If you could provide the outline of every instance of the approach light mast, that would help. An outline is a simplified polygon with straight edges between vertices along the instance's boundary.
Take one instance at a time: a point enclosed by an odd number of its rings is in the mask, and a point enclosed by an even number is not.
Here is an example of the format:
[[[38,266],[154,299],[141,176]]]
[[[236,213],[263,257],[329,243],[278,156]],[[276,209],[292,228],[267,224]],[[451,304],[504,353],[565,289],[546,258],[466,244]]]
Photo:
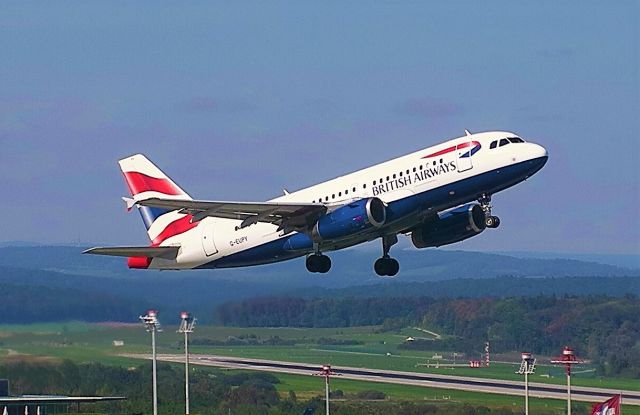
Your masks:
[[[156,346],[156,332],[161,332],[160,323],[157,316],[158,312],[159,311],[151,309],[143,316],[138,317],[145,326],[147,331],[151,333],[152,345],[152,377],[153,399],[153,415],[158,415],[157,381],[157,369]]]
[[[571,415],[571,366],[574,365],[584,363],[584,361],[578,358],[575,354],[573,349],[569,346],[565,346],[563,350],[562,355],[550,361],[552,364],[563,365],[565,368],[567,379],[567,415]]]
[[[177,333],[184,333],[185,364],[185,415],[190,415],[189,384],[189,351],[188,344],[189,342],[188,338],[189,334],[193,332],[196,320],[189,312],[184,311],[180,313],[181,323]]]

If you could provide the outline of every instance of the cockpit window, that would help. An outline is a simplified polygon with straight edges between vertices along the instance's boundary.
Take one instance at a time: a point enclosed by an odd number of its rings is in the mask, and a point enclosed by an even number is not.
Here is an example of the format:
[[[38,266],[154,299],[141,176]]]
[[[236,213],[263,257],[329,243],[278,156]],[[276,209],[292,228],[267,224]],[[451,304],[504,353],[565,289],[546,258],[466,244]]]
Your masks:
[[[508,137],[508,140],[512,143],[525,143],[523,142],[525,141],[518,137]]]
[[[497,147],[497,143],[498,143],[496,139],[495,141],[491,142],[490,147],[490,149],[493,149]]]
[[[500,140],[499,145],[501,147],[505,145],[509,144],[509,140],[505,138]]]

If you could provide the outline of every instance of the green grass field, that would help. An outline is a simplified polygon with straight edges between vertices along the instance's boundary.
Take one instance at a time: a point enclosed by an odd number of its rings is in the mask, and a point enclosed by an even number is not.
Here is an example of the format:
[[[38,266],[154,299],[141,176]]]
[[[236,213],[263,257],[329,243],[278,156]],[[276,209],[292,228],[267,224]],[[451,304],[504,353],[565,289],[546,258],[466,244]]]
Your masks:
[[[415,365],[429,361],[437,351],[404,351],[397,348],[408,336],[427,337],[431,335],[414,329],[406,329],[399,333],[378,333],[374,327],[312,329],[300,328],[241,328],[198,326],[192,338],[223,341],[229,338],[250,335],[263,339],[277,336],[282,339],[296,339],[294,346],[192,346],[191,352],[321,364],[329,363],[335,366],[348,366],[472,376],[477,377],[522,380],[515,372],[516,364],[494,363],[489,368],[475,369],[466,367],[446,368],[428,368]],[[98,361],[107,364],[130,366],[140,364],[139,360],[117,356],[121,353],[147,353],[149,349],[149,336],[140,325],[70,323],[63,324],[44,324],[21,326],[0,326],[0,358],[21,354],[69,359],[78,362]],[[522,398],[497,395],[337,379],[331,387],[350,393],[370,389],[383,391],[392,399],[454,401],[517,408],[522,404]],[[322,382],[317,378],[302,376],[278,374],[280,391],[286,393],[292,389],[300,396],[315,396],[322,393]],[[640,382],[632,379],[599,378],[588,372],[575,375],[573,381],[575,385],[607,387],[617,389],[640,390]],[[182,338],[175,326],[165,326],[158,336],[158,349],[160,353],[181,353]],[[550,366],[540,366],[531,381],[563,384],[565,380],[561,369]],[[563,401],[531,399],[532,408],[563,408]],[[317,345],[318,338],[361,341],[356,345]],[[630,408],[624,412],[640,415],[640,408]],[[123,340],[124,347],[113,347],[113,340]]]
[[[524,410],[524,402],[522,397],[479,393],[454,390],[434,389],[412,386],[364,382],[336,378],[331,381],[331,390],[339,389],[348,394],[354,394],[358,392],[373,389],[383,392],[393,400],[414,400],[438,402],[461,402],[492,407],[508,407],[514,410]],[[323,391],[323,380],[318,378],[292,375],[281,375],[277,375],[281,382],[278,386],[279,390],[284,394],[290,390],[294,390],[299,397],[309,397],[321,395]],[[549,399],[533,399],[529,400],[531,409],[543,408],[561,411],[567,406],[564,401]],[[636,413],[640,413],[639,409]]]

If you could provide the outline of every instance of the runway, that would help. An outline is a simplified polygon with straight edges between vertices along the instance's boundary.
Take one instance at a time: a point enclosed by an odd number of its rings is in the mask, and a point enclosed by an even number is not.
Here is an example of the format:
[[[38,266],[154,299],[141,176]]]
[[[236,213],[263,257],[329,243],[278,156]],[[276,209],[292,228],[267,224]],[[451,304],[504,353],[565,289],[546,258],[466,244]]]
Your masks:
[[[397,384],[496,394],[523,396],[524,392],[524,383],[515,381],[448,375],[348,367],[342,366],[332,366],[332,369],[344,379]],[[191,364],[236,369],[253,370],[302,375],[311,375],[319,371],[319,365],[290,362],[196,354],[190,357]],[[623,395],[623,403],[629,405],[640,405],[640,391],[618,390],[603,388],[572,386],[572,399],[576,401],[595,402],[601,401],[619,393]],[[541,383],[529,382],[529,388],[530,398],[540,398],[566,399],[566,386]],[[184,355],[165,354],[159,354],[157,360],[184,363]],[[150,355],[134,354],[126,354],[122,356],[137,358],[150,358]]]

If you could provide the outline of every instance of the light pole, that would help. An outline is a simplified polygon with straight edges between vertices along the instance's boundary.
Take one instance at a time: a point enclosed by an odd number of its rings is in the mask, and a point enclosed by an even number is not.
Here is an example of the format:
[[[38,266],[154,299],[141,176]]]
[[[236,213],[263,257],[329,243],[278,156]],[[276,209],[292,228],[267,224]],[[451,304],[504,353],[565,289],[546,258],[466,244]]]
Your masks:
[[[326,411],[326,415],[330,415],[330,406],[329,401],[330,403],[329,394],[330,391],[329,386],[329,378],[332,376],[340,376],[340,375],[332,371],[331,366],[325,363],[322,367],[320,372],[312,374],[315,376],[321,376],[325,378],[325,391]]]
[[[571,415],[571,366],[577,364],[583,363],[583,361],[576,356],[572,348],[565,346],[563,350],[562,355],[550,361],[552,364],[556,364],[563,365],[565,368],[567,379],[567,415]]]
[[[156,355],[156,332],[161,331],[159,321],[157,317],[158,312],[155,310],[148,310],[146,315],[138,317],[146,327],[146,330],[151,333],[152,345],[152,376],[153,398],[153,415],[158,415],[157,400],[157,378]]]
[[[189,362],[188,339],[188,335],[193,332],[196,320],[190,313],[184,311],[180,313],[181,322],[180,326],[178,330],[179,333],[184,333],[185,364],[185,414],[189,415],[190,412],[189,407]]]
[[[516,373],[520,374],[524,374],[525,393],[525,415],[529,415],[529,400],[528,379],[528,375],[534,373],[535,367],[536,359],[532,357],[532,354],[528,352],[524,352],[521,354],[522,360],[520,368]]]
[[[490,365],[490,344],[488,340],[486,343],[485,341],[485,346],[484,350],[485,352],[485,367],[489,367]]]

